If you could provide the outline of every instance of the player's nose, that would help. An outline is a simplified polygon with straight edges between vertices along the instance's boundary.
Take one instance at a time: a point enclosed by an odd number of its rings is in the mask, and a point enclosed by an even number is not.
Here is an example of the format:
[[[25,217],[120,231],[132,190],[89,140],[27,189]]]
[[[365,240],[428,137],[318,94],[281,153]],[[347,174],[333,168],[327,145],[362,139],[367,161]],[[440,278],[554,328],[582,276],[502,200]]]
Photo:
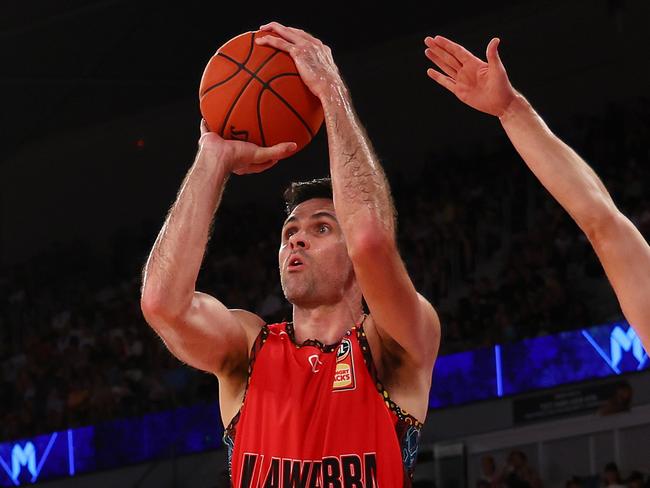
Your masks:
[[[290,236],[289,241],[291,249],[301,248],[305,249],[309,249],[309,242],[303,232],[297,232]]]

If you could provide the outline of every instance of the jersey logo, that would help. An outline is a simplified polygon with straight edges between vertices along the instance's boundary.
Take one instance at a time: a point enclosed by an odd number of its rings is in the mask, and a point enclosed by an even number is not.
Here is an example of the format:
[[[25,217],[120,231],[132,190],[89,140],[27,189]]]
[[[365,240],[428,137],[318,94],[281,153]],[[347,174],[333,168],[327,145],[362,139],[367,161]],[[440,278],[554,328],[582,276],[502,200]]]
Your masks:
[[[356,382],[354,369],[352,345],[350,339],[343,339],[336,353],[336,366],[333,383],[333,391],[339,391],[354,390],[356,386]]]
[[[343,339],[337,351],[336,357],[336,361],[339,362],[344,360],[350,354],[351,348],[351,342],[347,339]]]
[[[308,356],[308,360],[311,365],[313,374],[314,373],[318,373],[320,371],[319,367],[323,365],[324,363],[320,361],[319,356],[315,354]]]

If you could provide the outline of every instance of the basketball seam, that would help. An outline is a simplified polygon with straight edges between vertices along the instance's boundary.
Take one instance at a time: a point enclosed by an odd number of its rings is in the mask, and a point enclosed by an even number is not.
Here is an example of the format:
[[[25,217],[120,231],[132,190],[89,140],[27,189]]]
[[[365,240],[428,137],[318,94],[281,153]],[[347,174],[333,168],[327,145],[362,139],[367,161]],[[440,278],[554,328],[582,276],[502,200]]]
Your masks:
[[[239,66],[238,72],[243,70],[251,76],[233,102],[227,114],[219,134],[223,137],[229,119],[236,104],[252,81],[254,79],[261,83],[263,87],[258,97],[257,104],[257,108],[258,124],[263,145],[266,145],[265,138],[263,131],[261,116],[261,98],[265,90],[269,90],[273,94],[293,113],[307,130],[311,138],[316,136],[309,125],[304,119],[301,114],[292,107],[269,83],[279,78],[289,76],[299,76],[299,73],[284,73],[277,75],[266,81],[259,78],[258,74],[265,65],[277,54],[283,51],[277,50],[273,54],[263,61],[261,65],[253,72],[243,64],[223,53],[217,53],[221,56]],[[250,59],[247,58],[246,62]]]
[[[264,88],[260,92],[258,96],[257,103],[257,109],[258,123],[262,144],[264,146],[266,146],[266,141],[262,122],[261,109],[261,102],[262,96],[268,83],[273,80],[279,77],[286,76],[299,76],[299,73],[282,73],[284,74],[277,75],[267,82],[262,81],[260,78],[256,77],[262,84]]]
[[[208,92],[219,86],[226,83],[238,74],[250,59],[251,56],[254,49],[254,41],[255,35],[256,34],[252,33],[251,38],[251,44],[247,55],[245,60],[241,65],[237,62],[225,55],[219,52],[215,54],[234,63],[238,68],[238,70],[226,79],[213,85],[209,87],[200,94],[200,98],[204,97]]]
[[[271,78],[268,82],[264,82],[260,79],[258,79],[264,86],[264,87],[260,95],[267,89],[277,97],[299,120],[305,127],[313,139],[314,133],[310,127],[301,115],[277,92],[269,84],[276,79],[285,76],[300,76],[296,73],[284,73]]]
[[[254,73],[251,72],[242,65],[240,65],[240,69],[242,69],[249,73],[251,77],[246,83],[231,105],[227,114],[224,120],[224,122],[220,131],[220,136],[224,138],[224,132],[227,125],[229,119],[235,106],[247,88],[254,79],[259,79],[255,75],[276,55],[280,52],[276,50],[265,60],[262,63]],[[222,55],[228,59],[234,61],[226,55]]]
[[[262,144],[262,146],[266,146],[266,142],[264,132],[262,121],[261,112],[261,102],[262,96],[264,92],[264,86],[263,88],[258,95],[257,104],[257,109],[258,125],[259,127]]]
[[[250,45],[249,51],[246,57],[246,58],[242,64],[244,66],[247,64],[251,57],[254,49],[255,43],[254,45],[255,36],[255,32],[251,32],[251,36]]]
[[[214,89],[228,82],[243,70],[238,65],[238,69],[234,73],[224,80],[212,85],[205,90],[204,91],[200,96],[201,99],[209,92]],[[221,53],[217,53],[218,56],[222,56]]]

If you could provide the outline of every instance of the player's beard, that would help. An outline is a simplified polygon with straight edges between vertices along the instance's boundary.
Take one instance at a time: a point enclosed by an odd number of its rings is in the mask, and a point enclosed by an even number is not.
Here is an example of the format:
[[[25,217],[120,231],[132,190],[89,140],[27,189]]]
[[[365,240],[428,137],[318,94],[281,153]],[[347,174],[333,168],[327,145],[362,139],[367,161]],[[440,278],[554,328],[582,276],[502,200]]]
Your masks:
[[[341,272],[338,267],[333,267],[337,270],[332,273],[332,268],[315,269],[313,261],[308,268],[296,274],[290,273],[286,270],[281,275],[281,283],[285,297],[289,302],[295,306],[306,308],[311,308],[324,305],[333,305],[341,300],[355,278],[351,265],[347,272]]]
[[[318,288],[314,278],[310,270],[306,269],[298,273],[292,274],[285,270],[281,275],[281,284],[286,299],[293,305],[309,307],[319,303]]]

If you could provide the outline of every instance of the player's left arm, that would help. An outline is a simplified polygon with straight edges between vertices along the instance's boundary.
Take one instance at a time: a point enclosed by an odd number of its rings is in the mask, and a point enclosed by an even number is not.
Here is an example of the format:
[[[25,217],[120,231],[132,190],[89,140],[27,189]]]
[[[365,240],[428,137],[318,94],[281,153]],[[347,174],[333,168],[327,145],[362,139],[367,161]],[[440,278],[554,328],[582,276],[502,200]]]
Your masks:
[[[563,207],[586,235],[597,255],[616,294],[626,319],[634,327],[646,350],[650,352],[650,246],[635,226],[616,206],[605,186],[591,167],[576,152],[553,133],[528,101],[512,87],[498,52],[499,38],[492,39],[486,48],[486,62],[473,55],[462,46],[441,36],[425,38],[426,56],[440,68],[441,72],[430,67],[428,74],[432,79],[450,91],[466,104],[477,110],[498,117],[511,142],[538,180]]]
[[[332,58],[331,50],[320,41],[304,31],[283,26],[276,22],[261,28],[271,30],[282,37],[262,37],[257,42],[286,51],[291,55],[304,82],[322,102],[328,136],[334,202],[338,221],[344,235],[355,273],[379,334],[385,346],[406,354],[414,365],[431,366],[437,354],[440,338],[440,325],[438,317],[432,305],[416,291],[398,251],[395,233],[395,212],[387,180],[364,129],[357,117],[348,91]]]
[[[597,255],[612,286],[625,316],[641,340],[646,350],[650,350],[650,306],[648,301],[650,286],[650,247],[638,229],[618,208],[601,180],[591,167],[571,148],[554,135],[526,100],[519,95],[500,120],[513,144],[533,172],[545,187],[567,211],[585,234]]]

